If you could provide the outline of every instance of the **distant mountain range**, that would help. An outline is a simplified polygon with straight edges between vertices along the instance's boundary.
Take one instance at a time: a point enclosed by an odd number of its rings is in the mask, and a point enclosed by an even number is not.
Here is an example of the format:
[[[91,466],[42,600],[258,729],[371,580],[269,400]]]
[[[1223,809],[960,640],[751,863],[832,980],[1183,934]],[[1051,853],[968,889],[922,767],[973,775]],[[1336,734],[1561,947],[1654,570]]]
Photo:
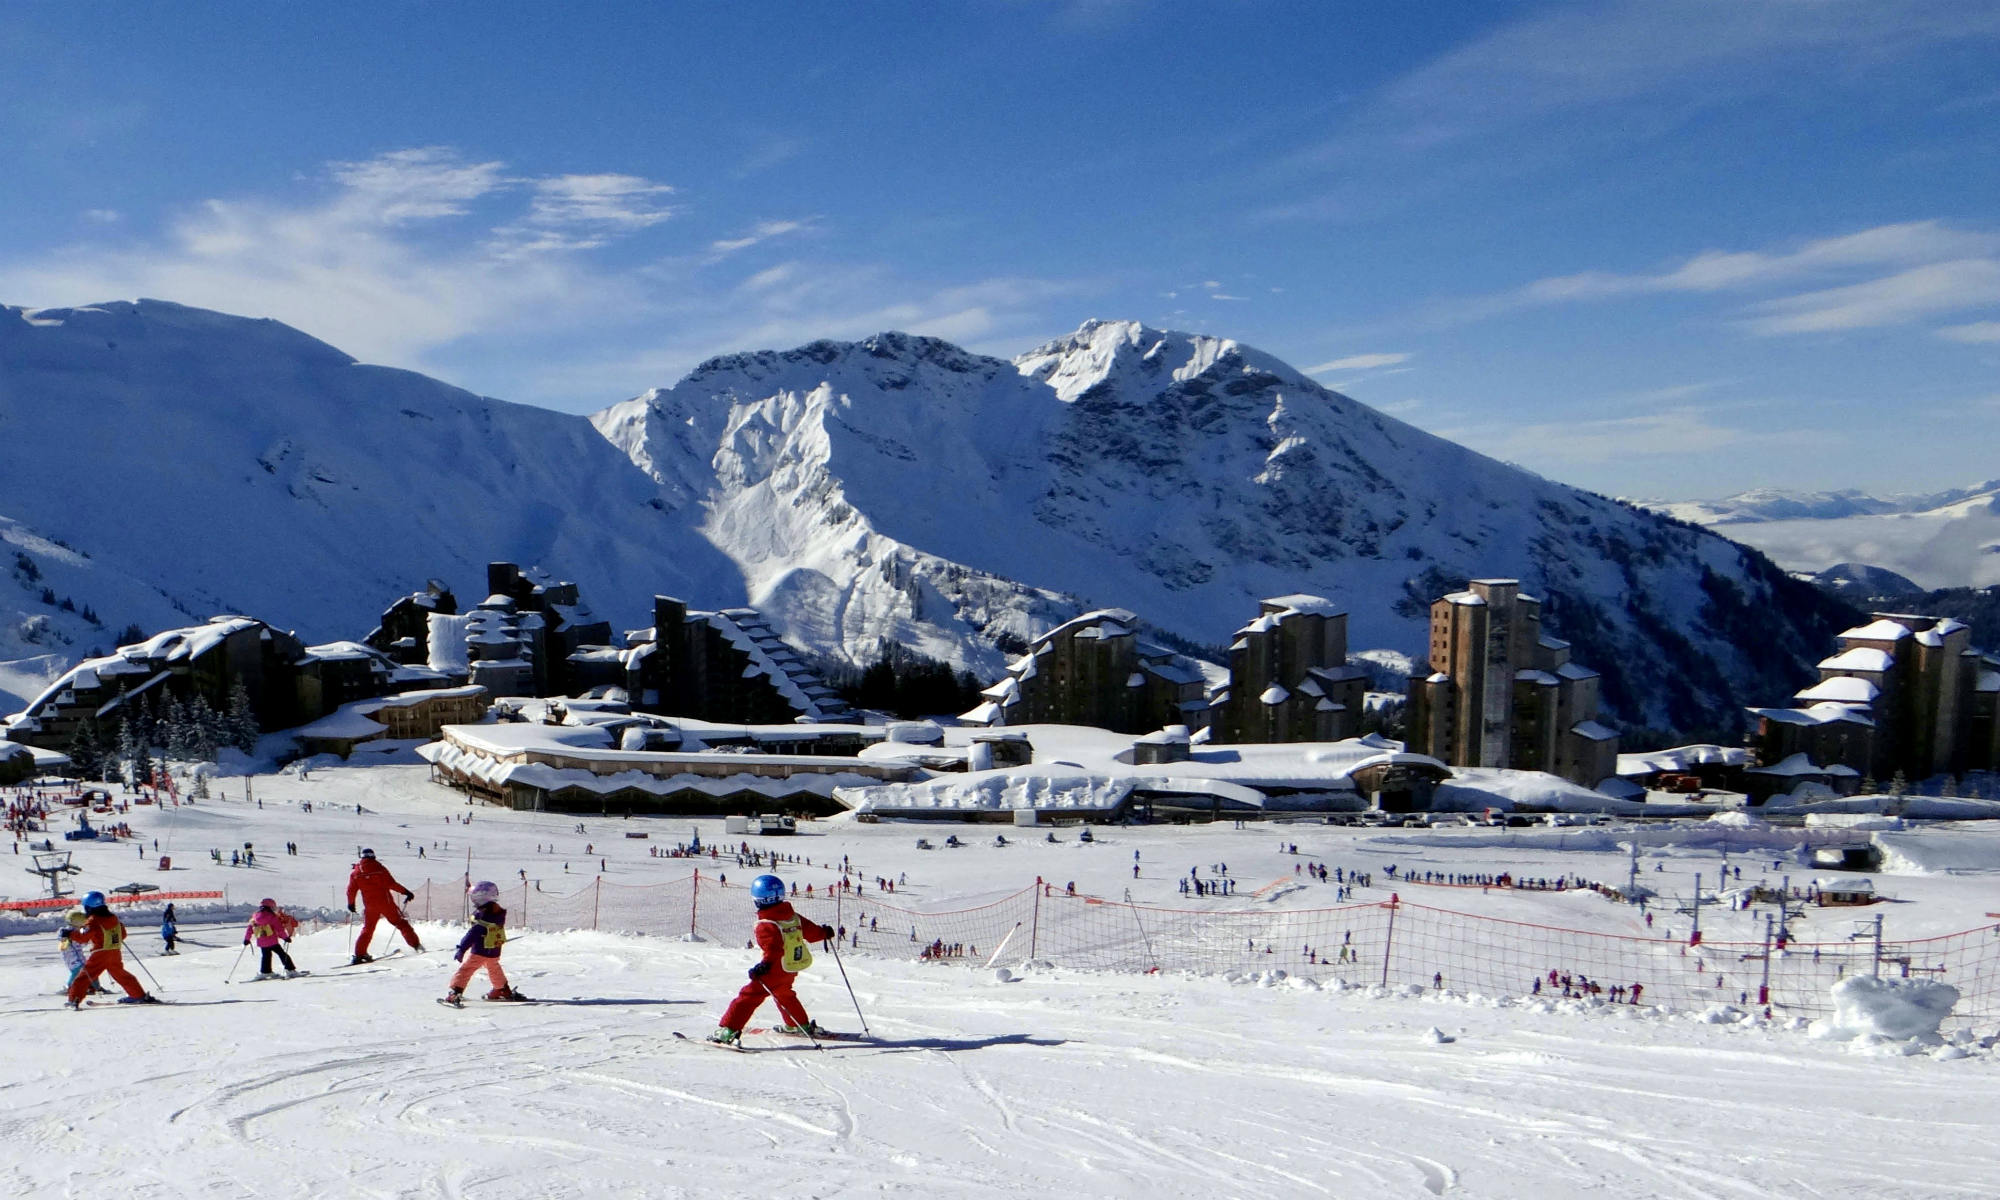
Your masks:
[[[1423,655],[1427,602],[1472,576],[1515,575],[1547,599],[1546,620],[1604,680],[1608,708],[1622,720],[1685,733],[1733,729],[1738,706],[1786,696],[1848,612],[1730,541],[1497,463],[1329,391],[1280,361],[1230,340],[1099,321],[1009,362],[903,334],[714,358],[682,380],[584,418],[485,399],[413,373],[369,366],[278,324],[144,300],[64,310],[0,309],[0,434],[10,464],[0,481],[0,590],[0,689],[18,695],[131,622],[149,630],[222,610],[258,615],[316,640],[360,635],[389,600],[436,576],[473,600],[488,559],[509,558],[578,580],[589,603],[617,627],[644,625],[652,593],[673,593],[705,607],[754,603],[795,644],[837,662],[868,663],[891,641],[990,677],[1035,634],[1089,607],[1129,607],[1183,647],[1219,655],[1262,596],[1316,591],[1350,609],[1352,647]]]
[[[1854,490],[1807,492],[1760,489],[1717,500],[1640,502],[1652,510],[1706,527],[1759,549],[1790,570],[1814,574],[1842,564],[1875,566],[1904,576],[1923,589],[2000,585],[2000,479],[1932,493],[1872,494]]]

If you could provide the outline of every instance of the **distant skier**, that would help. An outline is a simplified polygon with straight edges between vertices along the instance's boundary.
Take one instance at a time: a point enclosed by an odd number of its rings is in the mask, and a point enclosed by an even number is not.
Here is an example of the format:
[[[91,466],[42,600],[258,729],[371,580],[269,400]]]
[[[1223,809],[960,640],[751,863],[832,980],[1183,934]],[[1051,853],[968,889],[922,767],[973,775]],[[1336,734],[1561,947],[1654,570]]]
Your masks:
[[[163,955],[177,955],[177,918],[174,904],[168,903],[162,917],[160,931],[164,944]]]
[[[362,929],[355,943],[351,964],[359,964],[374,961],[367,951],[378,922],[385,920],[402,935],[411,947],[421,953],[423,948],[419,938],[393,899],[393,893],[400,891],[406,901],[414,899],[414,892],[398,882],[377,859],[372,849],[362,849],[360,859],[352,869],[346,893],[348,910],[355,913],[357,894],[360,898],[364,917]]]
[[[474,906],[471,926],[458,944],[454,956],[461,964],[452,977],[444,1002],[456,1006],[461,1005],[465,987],[478,970],[484,969],[492,986],[484,998],[490,1001],[526,1001],[526,997],[511,988],[499,960],[506,939],[505,924],[507,913],[497,902],[499,890],[494,882],[481,881],[469,888],[468,897]]]
[[[811,966],[812,958],[806,944],[823,942],[834,936],[833,928],[801,918],[788,902],[786,885],[778,877],[766,874],[754,879],[749,890],[759,915],[753,932],[763,957],[748,969],[749,980],[727,1008],[719,1026],[708,1039],[723,1044],[735,1044],[753,1014],[767,996],[773,1001],[788,1033],[821,1033],[794,993],[794,975]]]
[[[92,891],[84,898],[83,907],[86,920],[83,926],[65,931],[62,936],[70,941],[90,948],[82,968],[71,982],[67,995],[69,1007],[78,1008],[99,974],[106,973],[125,990],[131,1002],[158,1003],[157,999],[145,991],[123,965],[122,947],[127,937],[126,927],[109,909],[102,891]]]
[[[290,943],[298,923],[291,915],[278,910],[276,900],[268,897],[261,900],[259,908],[251,917],[244,933],[243,944],[247,947],[254,939],[261,952],[261,966],[257,979],[270,979],[279,977],[273,970],[273,954],[284,964],[286,977],[296,976],[299,972],[284,946]]]

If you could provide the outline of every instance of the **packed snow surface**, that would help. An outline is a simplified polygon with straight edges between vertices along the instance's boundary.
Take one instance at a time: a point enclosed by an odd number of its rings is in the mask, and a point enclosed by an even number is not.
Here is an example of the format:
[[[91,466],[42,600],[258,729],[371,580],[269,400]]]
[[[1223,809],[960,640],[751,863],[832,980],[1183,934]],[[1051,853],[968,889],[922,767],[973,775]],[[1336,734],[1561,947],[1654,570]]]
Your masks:
[[[1962,1196],[1990,1194],[2000,1081],[1986,1040],[1961,1030],[1947,1046],[1902,1041],[1886,1004],[1869,1008],[1870,1037],[1833,1043],[1727,1003],[1689,1012],[1578,1000],[1316,985],[1277,968],[1218,976],[1128,974],[851,954],[842,961],[874,1039],[811,1045],[757,1034],[745,1056],[697,1045],[745,976],[742,946],[603,933],[530,931],[508,944],[503,965],[536,1006],[437,1007],[451,961],[438,949],[344,971],[349,930],[310,925],[292,948],[309,978],[248,984],[238,958],[245,903],[272,894],[299,913],[346,917],[341,887],[358,845],[372,846],[405,884],[483,878],[557,893],[686,879],[688,862],[649,854],[690,836],[721,840],[721,822],[515,813],[467,806],[413,766],[328,767],[254,780],[257,808],[238,777],[219,777],[212,803],[126,813],[143,845],[76,843],[81,888],[156,881],[178,888],[226,887],[233,915],[216,923],[183,905],[184,953],[165,958],[142,910],[131,915],[134,956],[176,1006],[59,1008],[60,968],[45,917],[0,940],[0,1000],[10,1023],[0,1189],[11,1195],[563,1197],[764,1196],[1230,1196],[1509,1197]],[[1123,828],[930,852],[912,848],[923,827],[838,820],[753,844],[802,859],[780,873],[824,889],[843,855],[870,877],[903,877],[898,902],[933,911],[1048,877],[1094,894],[1184,907],[1174,883],[1191,865],[1295,889],[1277,903],[1330,905],[1332,887],[1294,882],[1299,857],[1374,873],[1357,900],[1386,900],[1385,867],[1623,876],[1630,830],[1471,830],[1387,838],[1317,824]],[[1641,865],[1661,888],[1728,855],[1758,879],[1782,852],[1754,846],[1768,830],[1649,828]],[[1554,926],[1637,932],[1635,913],[1591,894],[1505,894],[1427,888],[1422,899]],[[1890,925],[1903,937],[1979,926],[1992,879],[1933,875],[1897,879]],[[799,991],[822,1025],[859,1030],[839,973],[824,954]],[[208,849],[256,845],[254,869],[215,864]],[[1752,915],[1716,911],[1712,937],[1747,935]],[[1995,835],[1968,827],[1905,836],[1987,842]],[[462,928],[424,923],[427,945],[448,947]],[[153,838],[175,869],[154,871]]]

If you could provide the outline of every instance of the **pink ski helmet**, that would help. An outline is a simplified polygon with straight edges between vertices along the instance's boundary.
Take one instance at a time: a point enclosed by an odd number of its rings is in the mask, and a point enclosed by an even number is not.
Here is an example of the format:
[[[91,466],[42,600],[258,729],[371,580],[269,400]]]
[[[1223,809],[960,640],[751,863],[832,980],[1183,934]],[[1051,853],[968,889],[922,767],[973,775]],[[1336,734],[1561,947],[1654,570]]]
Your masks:
[[[472,885],[468,892],[468,898],[475,905],[481,905],[497,901],[499,894],[499,890],[496,884],[491,881],[481,881]]]

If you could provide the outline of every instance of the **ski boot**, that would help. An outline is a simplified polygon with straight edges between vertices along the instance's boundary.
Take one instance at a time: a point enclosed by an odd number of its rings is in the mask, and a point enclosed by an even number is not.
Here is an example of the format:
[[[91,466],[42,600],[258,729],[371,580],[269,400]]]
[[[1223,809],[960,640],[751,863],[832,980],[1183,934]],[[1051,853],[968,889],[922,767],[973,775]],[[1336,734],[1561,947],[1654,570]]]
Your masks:
[[[463,1007],[463,988],[451,988],[440,1001],[440,1003],[456,1007]]]
[[[823,1037],[828,1035],[828,1031],[817,1025],[816,1021],[809,1020],[803,1024],[787,1024],[779,1027],[779,1032],[788,1035],[810,1037]]]
[[[275,979],[279,977],[277,973],[272,971],[260,971],[254,977],[255,980],[262,981]]]
[[[360,965],[373,962],[374,960],[372,956],[364,953],[355,953],[352,957],[349,965]]]
[[[158,1004],[163,1003],[158,997],[150,993],[142,993],[140,996],[121,998],[118,1003],[141,1004]]]
[[[484,998],[488,1001],[508,1001],[525,1002],[529,998],[510,987],[491,989]]]
[[[719,1027],[709,1035],[706,1040],[723,1046],[740,1046],[740,1031],[724,1027]]]
[[[296,969],[289,969],[284,974],[284,978],[294,978],[306,973]]]

